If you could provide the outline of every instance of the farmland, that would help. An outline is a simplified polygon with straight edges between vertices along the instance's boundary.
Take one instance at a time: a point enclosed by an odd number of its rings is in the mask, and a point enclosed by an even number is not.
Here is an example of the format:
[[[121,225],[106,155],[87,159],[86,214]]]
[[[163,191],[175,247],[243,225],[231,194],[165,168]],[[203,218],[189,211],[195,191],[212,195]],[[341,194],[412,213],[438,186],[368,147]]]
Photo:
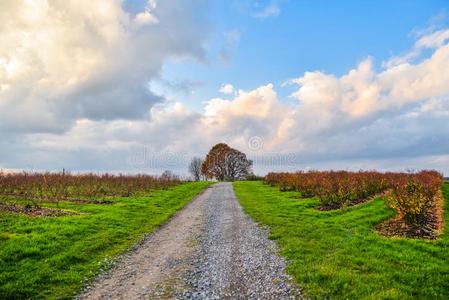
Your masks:
[[[24,200],[29,205],[39,206],[40,203],[47,202],[57,203],[62,200],[67,201],[72,201],[85,202],[109,199],[116,197],[128,197],[134,195],[145,193],[152,190],[165,189],[181,183],[179,179],[170,173],[163,174],[162,176],[153,176],[141,174],[133,175],[94,174],[92,173],[73,175],[64,171],[57,173],[52,173],[48,172],[42,173],[35,172],[5,173],[0,172],[0,196],[4,199],[15,199]]]
[[[1,185],[3,196],[2,201],[4,205],[25,208],[20,212],[0,211],[0,298],[70,298],[90,279],[113,260],[118,254],[122,253],[137,242],[145,235],[167,220],[207,186],[208,182],[184,183],[175,178],[162,177],[95,175],[72,176],[67,174],[21,174],[14,176],[3,176]],[[28,213],[44,209],[63,213],[44,217]]]
[[[278,186],[281,191],[298,191],[302,197],[311,197],[316,196],[320,202],[319,209],[324,210],[336,209],[368,201],[377,196],[386,196],[386,202],[389,207],[394,209],[397,213],[395,218],[380,226],[385,234],[392,235],[414,236],[419,237],[434,238],[441,232],[443,224],[443,202],[441,192],[441,188],[443,181],[442,175],[435,171],[422,171],[418,173],[383,173],[372,171],[367,172],[327,171],[323,172],[315,171],[308,172],[284,173],[270,173],[265,177],[265,181],[272,186]]]
[[[74,299],[78,300],[131,299],[248,300],[299,299],[434,299],[449,300],[449,0],[345,1],[242,0],[222,1],[154,0],[0,0],[0,299]]]
[[[388,220],[398,218],[398,211],[389,203],[388,196],[380,195],[357,205],[345,205],[337,209],[321,210],[322,201],[318,196],[303,195],[295,189],[285,186],[282,192],[277,183],[271,186],[260,181],[234,182],[235,192],[245,211],[258,222],[270,227],[271,238],[277,241],[281,254],[291,262],[288,271],[303,290],[306,298],[355,299],[447,299],[449,295],[449,236],[447,226],[449,219],[449,183],[442,184],[445,203],[444,218],[446,229],[436,240],[430,240],[423,238],[393,237],[384,235],[377,230],[379,225]]]
[[[373,171],[316,171],[288,173],[270,173],[261,180],[254,176],[255,181],[243,180],[215,185],[200,197],[195,197],[212,182],[185,182],[168,172],[161,176],[94,174],[71,174],[64,171],[57,173],[23,173],[0,174],[0,298],[69,298],[78,294],[97,275],[108,269],[118,256],[135,245],[141,254],[151,250],[167,269],[179,266],[172,263],[179,253],[183,253],[184,269],[205,277],[215,263],[215,269],[223,264],[214,261],[203,266],[190,263],[207,261],[212,257],[220,257],[228,268],[217,273],[219,278],[245,286],[241,293],[254,294],[253,286],[260,286],[241,274],[254,274],[253,267],[262,252],[272,260],[258,260],[260,277],[267,279],[263,285],[269,293],[279,292],[276,285],[288,286],[283,259],[288,261],[287,269],[306,298],[357,299],[378,299],[401,298],[444,299],[449,297],[449,236],[446,228],[449,223],[448,204],[449,186],[437,171],[422,171],[415,173],[385,173]],[[131,254],[114,277],[114,284],[106,284],[100,278],[95,291],[109,295],[139,295],[133,287],[136,283],[145,281],[147,269],[156,270],[160,267],[151,259],[143,260]],[[156,243],[137,243],[181,209],[194,197],[194,206],[182,211],[183,217],[162,232]],[[271,239],[276,241],[284,258],[270,256],[268,237],[241,213],[237,198],[246,213],[258,223],[269,227]],[[183,273],[164,278],[152,278],[145,295],[151,295],[150,289],[187,277]],[[274,262],[280,272],[274,279],[268,262]],[[222,246],[223,241],[230,247],[241,247],[240,256]],[[204,288],[211,294],[222,292],[215,287]],[[128,276],[122,281],[121,274],[136,272],[136,277]],[[198,249],[215,249],[212,255]],[[297,290],[292,288],[280,293],[286,295]],[[185,242],[177,244],[176,237],[181,236]],[[254,246],[252,239],[264,247]],[[193,253],[202,253],[200,257],[192,257]],[[242,259],[251,263],[241,266]],[[197,277],[198,282],[203,282],[204,277]],[[176,295],[187,292],[179,289]],[[165,241],[173,242],[169,248]]]

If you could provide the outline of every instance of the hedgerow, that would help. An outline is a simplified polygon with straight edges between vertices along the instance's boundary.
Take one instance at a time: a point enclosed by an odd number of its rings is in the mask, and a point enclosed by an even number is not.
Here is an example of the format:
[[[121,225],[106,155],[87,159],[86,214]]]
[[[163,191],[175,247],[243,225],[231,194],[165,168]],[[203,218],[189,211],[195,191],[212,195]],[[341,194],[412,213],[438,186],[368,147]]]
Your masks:
[[[312,171],[304,172],[300,171],[293,173],[269,173],[265,178],[265,182],[271,185],[278,185],[281,191],[297,191],[304,197],[317,197],[320,201],[322,209],[337,209],[347,205],[359,203],[381,194],[388,194],[386,204],[397,212],[396,220],[399,228],[403,222],[409,232],[410,227],[417,229],[418,235],[423,235],[427,231],[439,231],[442,227],[442,213],[443,207],[441,195],[441,188],[443,181],[442,175],[435,171],[422,171],[418,173],[400,173],[368,171],[351,172],[345,171]]]
[[[0,172],[0,197],[9,197],[18,198],[29,201],[36,206],[43,202],[58,202],[62,200],[75,201],[81,201],[105,199],[116,197],[126,197],[134,195],[138,193],[146,193],[152,190],[165,189],[183,182],[178,177],[170,175],[156,176],[144,175],[140,174],[136,175],[129,175],[95,174],[91,173],[85,174],[71,174],[66,172],[52,173],[48,172],[42,173],[35,172],[7,173]]]
[[[382,192],[388,188],[388,179],[386,175],[378,172],[370,171],[353,172],[343,171],[317,171],[301,172],[293,173],[269,173],[264,180],[271,185],[278,185],[282,191],[291,190],[300,192],[303,197],[310,197],[315,196],[319,198],[323,207],[331,207],[338,208],[350,203],[373,195]]]

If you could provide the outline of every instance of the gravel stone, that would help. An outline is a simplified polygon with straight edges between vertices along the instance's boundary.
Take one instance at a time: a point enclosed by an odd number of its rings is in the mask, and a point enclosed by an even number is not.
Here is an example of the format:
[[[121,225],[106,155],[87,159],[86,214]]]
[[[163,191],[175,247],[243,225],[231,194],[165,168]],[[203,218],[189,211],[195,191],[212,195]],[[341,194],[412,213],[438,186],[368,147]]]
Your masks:
[[[302,299],[301,291],[291,282],[291,277],[285,273],[286,262],[277,255],[277,247],[274,241],[268,239],[268,230],[259,226],[244,213],[235,196],[231,183],[216,183],[195,199],[163,226],[145,238],[132,250],[118,259],[109,271],[102,274],[79,295],[77,299]]]
[[[195,260],[196,264],[194,268],[188,272],[186,279],[193,288],[179,297],[185,299],[296,299],[301,298],[300,292],[291,282],[291,278],[285,272],[286,263],[281,257],[277,256],[277,247],[275,243],[268,239],[268,230],[260,227],[244,213],[235,196],[231,183],[220,183],[214,186],[214,193],[205,204],[204,211],[204,220],[201,247]]]

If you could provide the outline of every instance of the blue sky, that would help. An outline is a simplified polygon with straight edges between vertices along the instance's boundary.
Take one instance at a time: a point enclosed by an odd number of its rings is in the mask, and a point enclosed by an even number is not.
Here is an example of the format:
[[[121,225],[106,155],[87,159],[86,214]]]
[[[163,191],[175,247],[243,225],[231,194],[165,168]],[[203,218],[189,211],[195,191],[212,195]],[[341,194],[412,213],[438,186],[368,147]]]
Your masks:
[[[0,0],[0,169],[21,169],[160,173],[168,168],[184,175],[189,161],[194,156],[203,156],[215,143],[224,142],[247,153],[255,162],[254,170],[260,175],[272,170],[325,169],[376,169],[380,170],[435,169],[449,175],[449,2],[443,0],[347,1],[241,0],[68,0],[61,2],[42,0]]]
[[[168,80],[196,82],[195,92],[185,103],[193,109],[202,110],[202,102],[217,96],[217,91],[222,83],[231,83],[238,89],[250,90],[264,83],[271,83],[280,86],[288,79],[297,77],[307,71],[317,70],[338,75],[342,75],[368,56],[374,57],[375,68],[381,68],[380,63],[394,55],[399,55],[409,50],[414,45],[416,32],[432,26],[444,26],[449,21],[447,17],[449,5],[447,1],[400,0],[394,1],[286,1],[215,1],[211,6],[211,40],[207,42],[207,47],[211,49],[207,62],[199,62],[191,59],[186,62],[170,61],[163,67],[163,77]],[[274,3],[279,7],[279,14],[262,18],[250,16],[256,9],[252,2],[260,3],[260,9]],[[220,53],[225,46],[227,33],[238,35],[238,40],[230,48],[230,57],[225,61],[221,60]],[[277,90],[282,97],[287,97],[292,90],[288,87]]]

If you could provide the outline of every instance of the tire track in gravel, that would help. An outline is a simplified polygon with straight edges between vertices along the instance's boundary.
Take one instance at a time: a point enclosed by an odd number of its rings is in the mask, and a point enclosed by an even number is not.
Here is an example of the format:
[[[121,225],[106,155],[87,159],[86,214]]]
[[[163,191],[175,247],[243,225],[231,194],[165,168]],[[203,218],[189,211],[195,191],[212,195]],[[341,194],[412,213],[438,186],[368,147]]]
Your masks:
[[[231,183],[216,183],[198,196],[166,224],[149,236],[134,250],[121,257],[110,271],[99,276],[78,298],[83,299],[294,299],[301,298],[300,292],[290,283],[291,279],[285,272],[285,261],[276,254],[277,248],[274,242],[268,239],[268,232],[259,226],[244,213],[235,196]]]

